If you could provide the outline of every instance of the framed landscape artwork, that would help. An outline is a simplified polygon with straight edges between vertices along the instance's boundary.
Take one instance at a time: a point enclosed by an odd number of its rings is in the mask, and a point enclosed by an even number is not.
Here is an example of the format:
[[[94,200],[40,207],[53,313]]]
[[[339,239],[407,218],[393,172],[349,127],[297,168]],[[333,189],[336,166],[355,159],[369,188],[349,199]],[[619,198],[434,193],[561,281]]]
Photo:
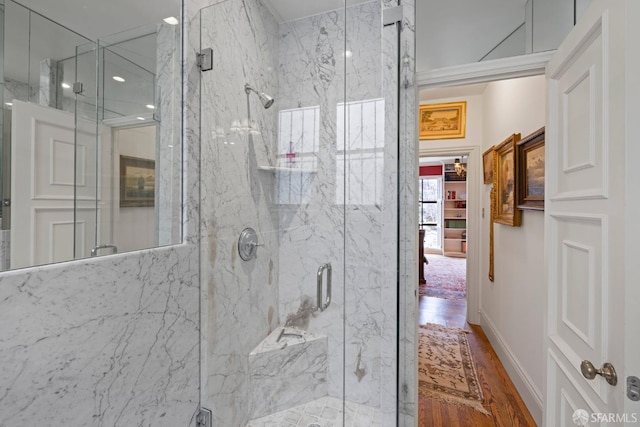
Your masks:
[[[494,148],[496,152],[493,173],[493,179],[495,191],[495,213],[494,222],[512,226],[521,226],[521,212],[517,207],[516,197],[518,190],[517,182],[518,176],[516,172],[516,168],[518,164],[518,153],[516,149],[516,145],[520,140],[520,134],[513,134]]]
[[[424,140],[445,139],[464,138],[466,130],[466,101],[438,104],[430,104],[420,105],[419,114],[419,139]]]
[[[544,210],[545,168],[545,127],[539,129],[523,139],[518,144],[518,172],[519,176],[518,201],[517,207],[521,209]]]
[[[486,150],[483,154],[483,168],[484,184],[492,184],[493,180],[493,157],[495,145]]]
[[[149,207],[154,206],[155,194],[155,160],[124,156],[120,155],[120,207]]]

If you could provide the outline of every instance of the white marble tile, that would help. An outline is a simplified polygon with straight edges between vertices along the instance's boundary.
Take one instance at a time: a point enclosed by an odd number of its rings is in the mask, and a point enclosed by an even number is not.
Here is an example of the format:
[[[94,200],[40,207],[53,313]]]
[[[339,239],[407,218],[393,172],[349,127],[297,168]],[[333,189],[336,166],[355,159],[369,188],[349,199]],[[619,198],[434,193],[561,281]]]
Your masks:
[[[260,418],[249,421],[245,427],[307,427],[314,423],[324,427],[365,427],[380,426],[380,411],[376,408],[349,401],[344,402],[340,399],[332,397],[323,397],[302,405],[301,405]]]
[[[187,424],[198,404],[199,320],[198,309],[198,276],[188,260],[194,255],[194,247],[165,248],[3,273],[0,279],[0,361],[0,425],[17,425],[30,424],[75,426],[134,425],[174,426]]]
[[[158,246],[180,243],[182,228],[181,218],[182,212],[182,166],[181,117],[182,97],[180,58],[180,44],[181,38],[180,27],[163,23],[158,25],[156,39],[156,96],[153,113],[157,124],[156,155],[157,202],[155,211],[156,219],[155,224]]]
[[[215,423],[221,425],[242,425],[249,417],[249,354],[278,324],[278,244],[277,239],[278,219],[271,211],[274,195],[274,174],[260,170],[258,166],[275,164],[277,102],[266,111],[253,93],[247,96],[244,89],[246,83],[269,94],[276,95],[277,81],[276,69],[278,25],[263,5],[256,1],[229,0],[202,10],[200,20],[202,48],[211,47],[214,53],[214,70],[201,74],[201,169],[200,232],[202,237],[201,254],[203,285],[207,287],[207,328],[208,352],[206,356],[207,392],[204,401],[214,412]],[[237,254],[237,240],[245,226],[256,229],[262,247],[258,248],[257,259],[244,262]],[[248,123],[253,123],[258,133],[249,132]]]
[[[256,418],[271,414],[291,407],[300,405],[327,395],[327,337],[290,327],[284,328],[280,327],[275,330],[253,350],[249,356],[249,369],[250,413],[251,418]]]

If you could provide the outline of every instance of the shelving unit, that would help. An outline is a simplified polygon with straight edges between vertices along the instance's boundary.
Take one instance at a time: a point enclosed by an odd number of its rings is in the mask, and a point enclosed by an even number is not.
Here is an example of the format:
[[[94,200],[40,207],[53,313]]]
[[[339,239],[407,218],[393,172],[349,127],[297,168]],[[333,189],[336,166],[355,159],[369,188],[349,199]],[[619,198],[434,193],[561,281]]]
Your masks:
[[[466,215],[467,201],[466,176],[460,176],[456,173],[454,164],[445,164],[443,170],[443,180],[444,184],[443,201],[444,238],[443,253],[445,256],[458,257],[466,257],[467,248],[466,231]]]

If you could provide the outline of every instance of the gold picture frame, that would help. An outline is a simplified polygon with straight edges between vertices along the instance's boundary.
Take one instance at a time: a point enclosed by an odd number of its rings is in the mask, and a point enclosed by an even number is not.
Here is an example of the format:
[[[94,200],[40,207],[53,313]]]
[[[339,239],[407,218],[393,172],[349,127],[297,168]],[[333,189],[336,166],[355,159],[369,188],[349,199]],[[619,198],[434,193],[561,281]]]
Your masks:
[[[120,155],[120,207],[150,207],[154,206],[155,196],[155,161],[153,160],[126,156]]]
[[[519,175],[518,204],[518,209],[544,210],[545,182],[545,128],[543,127],[526,137],[518,143],[518,171]]]
[[[424,140],[447,139],[465,138],[466,128],[466,101],[447,103],[437,104],[426,104],[420,105],[419,112],[419,139]]]
[[[495,146],[491,146],[490,148],[483,153],[483,170],[484,184],[492,184],[493,180],[493,162],[494,152]]]
[[[494,221],[498,223],[516,227],[521,225],[521,211],[517,208],[518,178],[517,168],[518,162],[518,154],[516,149],[516,145],[520,140],[520,133],[513,134],[506,139],[495,148],[495,152],[493,172],[493,183],[495,190],[495,214]]]

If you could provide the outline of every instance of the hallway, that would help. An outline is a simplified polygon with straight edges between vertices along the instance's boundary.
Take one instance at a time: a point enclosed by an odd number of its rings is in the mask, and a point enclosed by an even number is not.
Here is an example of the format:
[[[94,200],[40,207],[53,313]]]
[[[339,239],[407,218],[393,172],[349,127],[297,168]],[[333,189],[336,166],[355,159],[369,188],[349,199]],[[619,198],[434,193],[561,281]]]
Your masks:
[[[431,297],[420,297],[419,306],[419,321],[421,325],[428,323],[434,323],[450,327],[456,327],[472,331],[467,337],[472,351],[485,400],[484,406],[492,415],[487,416],[470,408],[443,403],[432,399],[419,397],[419,426],[421,427],[488,426],[536,426],[534,421],[481,328],[477,325],[470,325],[465,322],[466,300],[449,300]]]

